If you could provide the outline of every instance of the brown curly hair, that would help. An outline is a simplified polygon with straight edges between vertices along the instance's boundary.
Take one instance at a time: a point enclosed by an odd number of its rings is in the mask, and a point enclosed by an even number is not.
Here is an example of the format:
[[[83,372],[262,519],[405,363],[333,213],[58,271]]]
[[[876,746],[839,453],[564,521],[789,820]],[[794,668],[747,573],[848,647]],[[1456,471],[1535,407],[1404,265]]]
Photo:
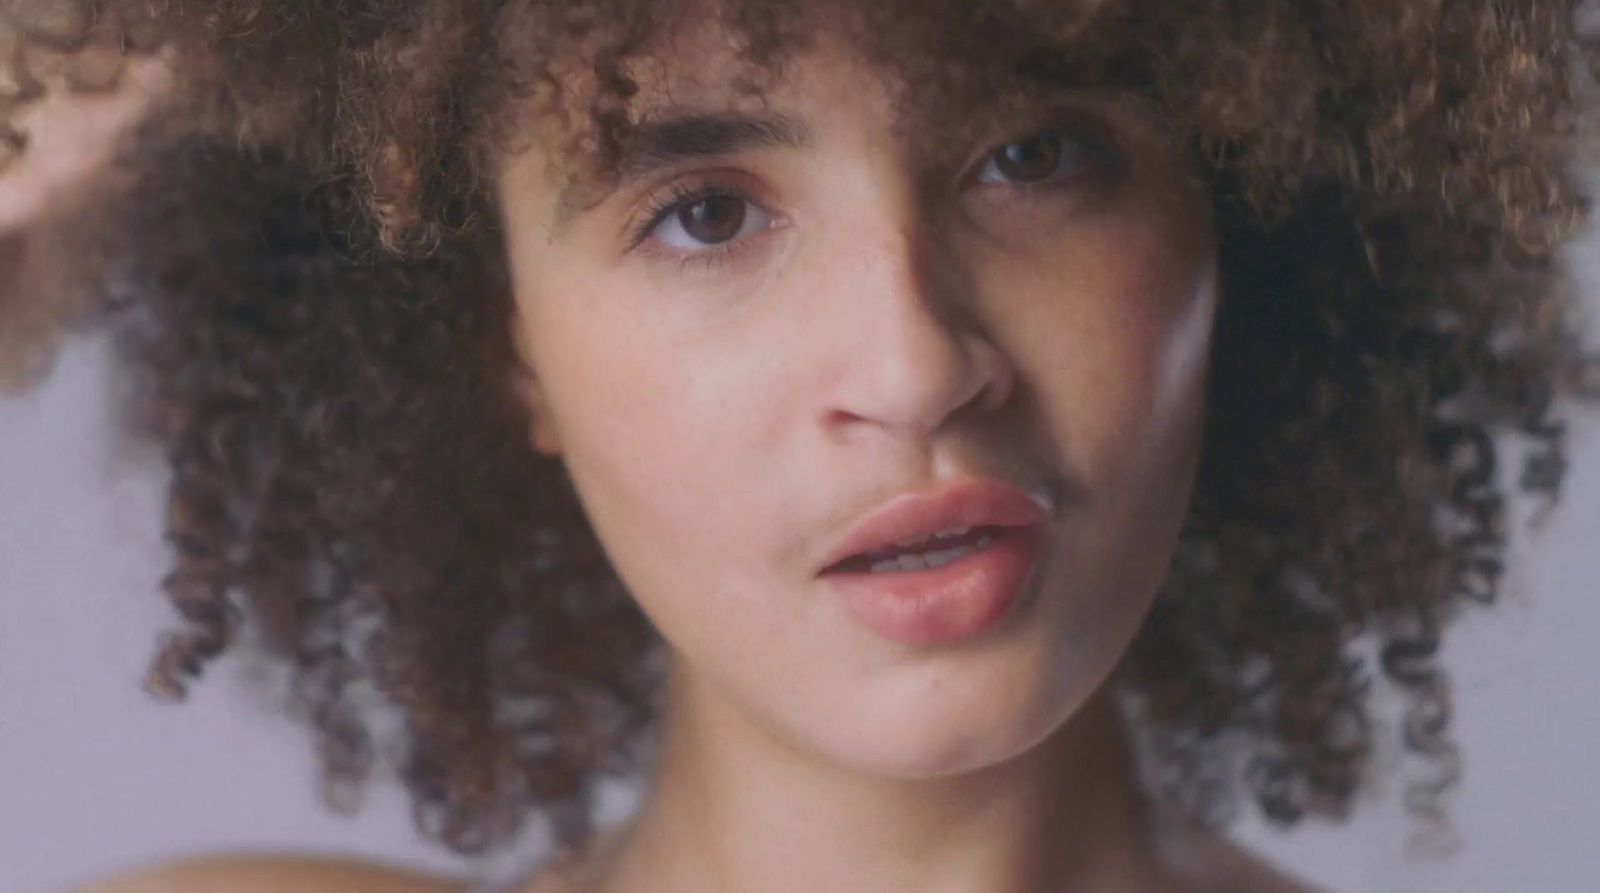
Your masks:
[[[13,83],[4,111],[38,93],[40,59],[116,57],[121,51],[169,53],[182,85],[129,142],[93,222],[96,298],[123,343],[138,428],[162,446],[172,469],[166,528],[175,563],[164,587],[185,623],[162,642],[149,683],[172,696],[247,630],[292,667],[293,703],[316,726],[328,801],[343,805],[383,759],[399,768],[423,832],[464,853],[496,845],[534,814],[579,837],[596,780],[635,768],[654,712],[656,640],[595,542],[559,462],[535,454],[515,385],[510,296],[488,167],[530,120],[565,142],[573,176],[604,177],[630,136],[631,68],[663,30],[707,12],[703,4],[660,0],[4,0],[0,23]],[[1154,107],[1212,187],[1222,280],[1202,462],[1190,515],[1163,591],[1124,667],[1163,795],[1200,814],[1224,811],[1245,791],[1277,822],[1346,811],[1374,748],[1369,683],[1386,678],[1410,697],[1403,741],[1440,770],[1408,792],[1413,810],[1432,816],[1455,773],[1448,682],[1435,663],[1443,626],[1462,603],[1493,601],[1503,569],[1507,494],[1492,433],[1514,428],[1532,441],[1517,487],[1556,496],[1566,463],[1556,398],[1595,390],[1569,315],[1571,286],[1556,253],[1585,216],[1571,165],[1594,120],[1584,92],[1594,51],[1576,30],[1576,0],[1190,0],[1183,2],[898,0],[854,5],[866,51],[957,127],[983,103],[1043,80],[1067,80],[1134,96]],[[806,37],[820,1],[732,0],[719,5],[742,44],[754,91]],[[404,730],[382,735],[374,705],[397,709]],[[5,144],[20,151],[26,136],[7,125]]]

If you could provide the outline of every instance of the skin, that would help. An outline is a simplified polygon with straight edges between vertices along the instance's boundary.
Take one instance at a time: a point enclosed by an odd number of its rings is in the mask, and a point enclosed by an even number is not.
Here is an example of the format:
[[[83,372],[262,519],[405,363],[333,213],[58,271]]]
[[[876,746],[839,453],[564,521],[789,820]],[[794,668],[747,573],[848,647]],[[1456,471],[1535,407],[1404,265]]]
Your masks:
[[[1184,516],[1197,462],[1209,341],[1217,299],[1216,246],[1203,187],[1134,104],[1070,92],[1031,99],[960,145],[930,144],[891,76],[868,68],[846,41],[823,34],[755,101],[726,90],[738,66],[712,27],[681,33],[641,71],[635,116],[658,125],[711,118],[767,122],[765,137],[683,157],[625,160],[626,176],[602,190],[576,189],[540,139],[503,161],[498,179],[536,447],[563,460],[612,563],[670,646],[661,763],[639,817],[532,880],[524,893],[815,893],[971,893],[1300,890],[1210,836],[1163,823],[1145,809],[1111,690],[1115,670],[1150,606]],[[952,646],[913,648],[879,638],[843,611],[819,573],[842,530],[866,509],[906,491],[984,475],[1055,497],[1046,543],[1021,606],[997,628]],[[456,887],[369,868],[262,859],[172,867],[101,891],[302,889],[449,890]],[[696,240],[690,213],[707,185],[724,196],[699,210],[736,222],[717,246]],[[1041,151],[1052,164],[1001,166],[995,153]]]

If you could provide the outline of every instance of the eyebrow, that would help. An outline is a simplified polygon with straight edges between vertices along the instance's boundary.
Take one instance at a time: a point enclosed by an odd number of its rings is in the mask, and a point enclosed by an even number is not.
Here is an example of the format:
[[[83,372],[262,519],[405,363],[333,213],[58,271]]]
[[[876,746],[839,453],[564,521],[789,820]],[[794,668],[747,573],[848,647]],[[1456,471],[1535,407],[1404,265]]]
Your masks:
[[[755,149],[774,148],[803,148],[811,142],[811,133],[804,124],[784,116],[758,116],[730,113],[686,114],[686,115],[646,121],[636,126],[630,134],[617,166],[617,175],[598,192],[573,183],[563,190],[556,204],[555,229],[558,233],[567,227],[575,216],[621,186],[634,182],[664,168],[687,162],[717,158]]]

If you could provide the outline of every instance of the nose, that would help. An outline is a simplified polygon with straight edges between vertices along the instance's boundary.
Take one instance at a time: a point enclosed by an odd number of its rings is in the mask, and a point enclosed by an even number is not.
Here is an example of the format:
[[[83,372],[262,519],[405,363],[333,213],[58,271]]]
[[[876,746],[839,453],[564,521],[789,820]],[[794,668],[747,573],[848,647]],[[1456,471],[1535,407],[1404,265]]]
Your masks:
[[[856,230],[834,255],[835,293],[839,298],[838,361],[828,399],[828,424],[836,431],[871,426],[908,438],[924,438],[948,424],[959,413],[995,410],[1006,402],[1015,383],[1015,370],[984,330],[975,304],[976,288],[951,251],[944,250],[930,229],[914,223],[886,223]]]

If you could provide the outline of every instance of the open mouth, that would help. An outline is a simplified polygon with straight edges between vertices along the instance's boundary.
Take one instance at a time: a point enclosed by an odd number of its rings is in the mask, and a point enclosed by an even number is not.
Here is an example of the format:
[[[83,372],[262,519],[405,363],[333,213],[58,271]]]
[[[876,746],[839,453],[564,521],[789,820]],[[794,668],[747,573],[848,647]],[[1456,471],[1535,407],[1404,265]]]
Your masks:
[[[941,567],[988,548],[1006,529],[997,526],[984,525],[945,531],[929,536],[902,542],[853,556],[828,568],[824,573],[891,573],[926,570]]]

